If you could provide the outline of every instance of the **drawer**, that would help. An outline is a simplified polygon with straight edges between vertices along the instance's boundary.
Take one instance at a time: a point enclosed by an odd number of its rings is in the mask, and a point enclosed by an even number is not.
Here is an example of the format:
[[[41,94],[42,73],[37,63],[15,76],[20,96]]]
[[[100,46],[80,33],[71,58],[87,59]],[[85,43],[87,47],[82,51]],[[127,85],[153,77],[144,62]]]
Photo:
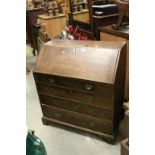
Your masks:
[[[110,120],[112,120],[112,111],[109,111],[99,107],[95,107],[90,105],[84,104],[78,102],[74,102],[67,100],[63,99],[65,98],[51,97],[43,95],[40,95],[40,100],[41,104],[46,104],[51,106],[55,106],[56,107],[65,109],[88,115],[95,117],[102,118]]]
[[[51,96],[62,97],[66,99],[79,102],[93,105],[97,105],[101,106],[106,109],[111,110],[112,108],[112,98],[102,97],[104,96],[98,96],[95,94],[90,93],[86,92],[82,92],[77,90],[73,90],[65,88],[58,87],[54,86],[47,85],[45,84],[41,84],[41,83],[37,85],[38,90],[39,94],[46,94],[47,96]]]
[[[39,84],[38,87],[38,91],[48,95],[51,95],[60,97],[64,97],[64,98],[73,100],[80,101],[88,103],[94,103],[94,95],[87,93],[85,93],[69,89],[63,88],[52,86],[47,85],[43,84]]]
[[[112,97],[112,89],[111,85],[106,85],[102,83],[97,83],[90,81],[74,79],[62,77],[52,75],[36,74],[35,72],[35,76],[36,82],[40,82],[55,86],[55,85],[57,86],[66,87],[72,89],[89,92],[97,94],[100,94],[105,97],[110,98]]]
[[[51,107],[53,106],[42,105],[42,109],[43,113],[44,116],[50,118],[64,122],[81,127],[82,127],[93,130],[106,133],[108,134],[112,134],[113,133],[113,129],[112,122],[107,120],[94,118],[85,116],[85,115],[80,114],[73,112],[72,112],[59,108]]]

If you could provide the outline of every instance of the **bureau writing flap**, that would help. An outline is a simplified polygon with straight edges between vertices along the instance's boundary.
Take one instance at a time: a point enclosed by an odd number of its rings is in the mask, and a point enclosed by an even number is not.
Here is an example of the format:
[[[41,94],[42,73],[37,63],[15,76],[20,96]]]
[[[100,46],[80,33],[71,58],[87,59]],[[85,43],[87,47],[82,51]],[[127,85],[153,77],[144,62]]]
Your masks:
[[[103,82],[112,84],[115,78],[115,75],[119,59],[120,54],[122,47],[126,44],[123,42],[113,42],[91,41],[69,41],[57,40],[55,41],[51,41],[45,45],[39,55],[37,62],[35,66],[34,72],[36,72],[55,75],[66,77],[82,79],[86,79],[92,81]]]

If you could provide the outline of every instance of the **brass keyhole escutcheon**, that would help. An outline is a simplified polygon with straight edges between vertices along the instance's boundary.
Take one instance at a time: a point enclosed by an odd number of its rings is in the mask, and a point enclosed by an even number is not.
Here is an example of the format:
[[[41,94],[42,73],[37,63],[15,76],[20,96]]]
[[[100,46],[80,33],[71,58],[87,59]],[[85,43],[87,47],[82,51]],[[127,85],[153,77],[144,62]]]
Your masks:
[[[87,90],[91,90],[95,87],[93,85],[89,84],[85,84],[85,89]]]
[[[52,84],[56,81],[55,80],[54,78],[50,78],[49,80],[48,78],[48,82],[51,84]]]

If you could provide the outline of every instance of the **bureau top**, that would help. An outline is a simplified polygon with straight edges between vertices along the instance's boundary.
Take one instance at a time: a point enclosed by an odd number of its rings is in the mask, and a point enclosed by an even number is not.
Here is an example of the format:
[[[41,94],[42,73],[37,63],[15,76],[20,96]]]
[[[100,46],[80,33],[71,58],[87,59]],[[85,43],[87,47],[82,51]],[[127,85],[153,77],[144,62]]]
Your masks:
[[[125,46],[125,42],[114,42],[92,41],[77,41],[57,40],[53,40],[45,44],[40,53],[35,66],[34,71],[35,72],[40,73],[60,76],[65,77],[80,79],[106,83],[113,84],[115,79],[115,76],[120,55],[121,49]]]

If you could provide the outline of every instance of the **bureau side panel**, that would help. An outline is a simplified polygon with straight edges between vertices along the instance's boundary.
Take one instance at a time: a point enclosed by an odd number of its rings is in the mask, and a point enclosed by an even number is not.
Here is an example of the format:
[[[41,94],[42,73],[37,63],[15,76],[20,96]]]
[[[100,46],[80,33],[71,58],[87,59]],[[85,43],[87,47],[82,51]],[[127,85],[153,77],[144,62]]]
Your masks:
[[[113,103],[114,101],[113,106],[114,109],[113,114],[113,119],[114,131],[117,127],[118,128],[119,123],[121,118],[122,118],[123,110],[124,93],[125,85],[125,76],[126,60],[126,46],[124,46],[120,52],[119,55],[118,59],[118,63],[115,76],[114,87],[113,92],[114,90],[113,95]]]
[[[129,40],[126,38],[121,37],[113,34],[111,34],[104,32],[100,31],[100,40],[103,41],[125,41],[127,42],[126,51],[126,73],[125,88],[124,99],[129,100]]]

